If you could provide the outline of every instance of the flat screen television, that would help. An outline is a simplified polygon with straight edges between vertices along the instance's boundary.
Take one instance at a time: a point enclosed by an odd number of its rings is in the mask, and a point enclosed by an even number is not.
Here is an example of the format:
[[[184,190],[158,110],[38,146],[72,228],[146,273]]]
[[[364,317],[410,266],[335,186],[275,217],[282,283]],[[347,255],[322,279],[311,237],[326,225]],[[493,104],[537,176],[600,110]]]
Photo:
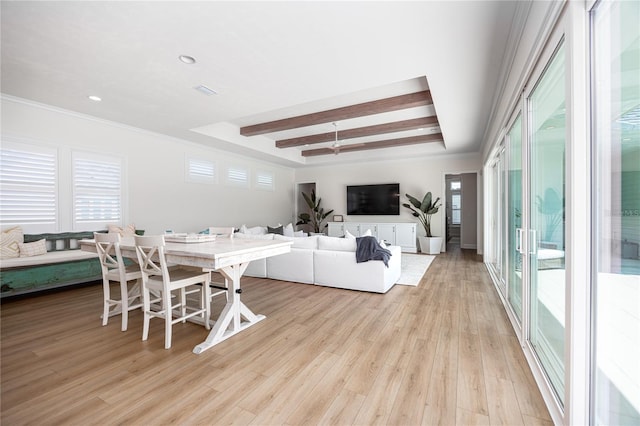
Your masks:
[[[399,183],[392,184],[361,185],[353,186],[347,186],[347,215],[399,215],[400,198]]]

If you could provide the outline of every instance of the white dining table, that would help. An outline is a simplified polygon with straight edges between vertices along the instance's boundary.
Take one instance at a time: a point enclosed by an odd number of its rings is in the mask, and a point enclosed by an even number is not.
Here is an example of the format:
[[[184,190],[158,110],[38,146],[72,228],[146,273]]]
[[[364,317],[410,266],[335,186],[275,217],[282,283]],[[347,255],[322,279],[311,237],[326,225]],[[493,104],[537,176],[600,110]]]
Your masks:
[[[235,239],[221,238],[211,242],[192,242],[186,243],[166,242],[165,251],[165,256],[168,263],[210,269],[220,273],[229,281],[228,300],[219,317],[213,325],[205,341],[195,346],[192,352],[199,354],[253,325],[264,319],[264,315],[253,313],[241,300],[241,294],[240,279],[251,261],[290,252],[292,241],[271,240]],[[123,256],[136,260],[135,243],[133,237],[123,237],[120,246]],[[95,240],[80,240],[80,246],[82,250],[96,253]]]

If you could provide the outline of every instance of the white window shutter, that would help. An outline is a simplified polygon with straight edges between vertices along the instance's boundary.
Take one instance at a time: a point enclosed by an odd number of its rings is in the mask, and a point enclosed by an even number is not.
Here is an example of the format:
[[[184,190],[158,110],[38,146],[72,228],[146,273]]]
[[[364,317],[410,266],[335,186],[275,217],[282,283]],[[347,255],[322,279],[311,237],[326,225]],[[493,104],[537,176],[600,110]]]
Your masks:
[[[274,184],[274,174],[270,172],[264,171],[257,171],[256,174],[256,179],[255,184],[256,188],[260,189],[269,190],[274,190],[275,185]]]
[[[57,226],[57,207],[58,202],[57,185],[57,150],[47,148],[16,145],[3,142],[3,146],[0,150],[0,224],[5,225],[44,225],[43,231],[55,231]]]
[[[83,228],[82,224],[98,224],[121,223],[122,219],[122,161],[116,158],[92,156],[86,156],[74,153],[73,164],[73,201],[74,227]]]
[[[188,182],[203,183],[216,183],[217,180],[215,163],[211,161],[193,158],[187,158],[186,165],[186,179]]]
[[[227,183],[234,186],[249,187],[249,171],[244,168],[235,166],[227,167]]]

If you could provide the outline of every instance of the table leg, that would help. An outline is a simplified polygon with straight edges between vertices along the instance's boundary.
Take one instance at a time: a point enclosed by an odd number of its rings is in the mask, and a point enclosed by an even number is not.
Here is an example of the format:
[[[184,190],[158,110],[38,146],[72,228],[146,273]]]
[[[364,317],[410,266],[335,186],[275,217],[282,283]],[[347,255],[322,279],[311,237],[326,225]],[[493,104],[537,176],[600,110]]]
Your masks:
[[[240,278],[246,269],[249,263],[242,263],[221,268],[217,271],[227,278],[229,283],[229,298],[220,316],[211,330],[206,340],[194,347],[193,352],[199,354],[232,336],[266,318],[264,315],[255,315],[241,300]],[[242,321],[243,316],[246,321]]]

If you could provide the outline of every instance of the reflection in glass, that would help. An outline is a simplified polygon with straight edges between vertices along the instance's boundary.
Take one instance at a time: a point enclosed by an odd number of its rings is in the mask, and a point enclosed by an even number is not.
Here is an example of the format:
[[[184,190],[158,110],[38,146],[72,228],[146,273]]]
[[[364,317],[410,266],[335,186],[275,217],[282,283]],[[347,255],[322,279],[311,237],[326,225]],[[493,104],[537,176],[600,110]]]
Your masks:
[[[596,269],[593,275],[595,319],[594,347],[595,361],[593,368],[595,408],[593,413],[596,424],[640,425],[640,141],[640,24],[640,1],[624,2],[603,2],[598,5],[593,16],[594,49],[593,58],[594,89],[593,144],[595,175],[593,189],[595,233],[593,243]]]
[[[564,204],[565,196],[565,76],[564,45],[560,45],[529,99],[529,109],[531,116],[529,211],[530,221],[529,245],[530,277],[530,342],[560,401],[564,403],[564,376],[565,276],[564,256],[565,244]]]

